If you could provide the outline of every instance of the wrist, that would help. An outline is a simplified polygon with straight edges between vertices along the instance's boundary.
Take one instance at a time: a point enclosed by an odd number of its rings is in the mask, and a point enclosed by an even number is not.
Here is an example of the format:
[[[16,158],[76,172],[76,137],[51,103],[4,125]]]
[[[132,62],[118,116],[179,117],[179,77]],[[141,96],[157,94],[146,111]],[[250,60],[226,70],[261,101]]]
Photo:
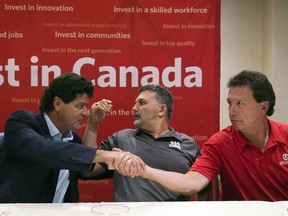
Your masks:
[[[95,154],[93,159],[93,163],[100,163],[105,162],[105,151],[101,150],[98,149]]]
[[[93,123],[89,121],[87,123],[86,129],[87,127],[87,130],[89,130],[93,132],[95,132],[97,130],[98,124],[99,123]]]
[[[151,179],[152,168],[150,167],[146,164],[145,165],[144,170],[142,174],[141,173],[141,177],[147,179]]]

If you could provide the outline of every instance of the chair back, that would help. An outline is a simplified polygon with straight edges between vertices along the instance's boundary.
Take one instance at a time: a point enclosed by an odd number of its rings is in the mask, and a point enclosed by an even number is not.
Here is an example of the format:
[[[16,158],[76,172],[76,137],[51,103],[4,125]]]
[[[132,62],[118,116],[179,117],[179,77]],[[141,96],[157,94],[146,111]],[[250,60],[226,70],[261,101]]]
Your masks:
[[[4,137],[4,133],[2,132],[0,132],[0,146],[1,148]]]

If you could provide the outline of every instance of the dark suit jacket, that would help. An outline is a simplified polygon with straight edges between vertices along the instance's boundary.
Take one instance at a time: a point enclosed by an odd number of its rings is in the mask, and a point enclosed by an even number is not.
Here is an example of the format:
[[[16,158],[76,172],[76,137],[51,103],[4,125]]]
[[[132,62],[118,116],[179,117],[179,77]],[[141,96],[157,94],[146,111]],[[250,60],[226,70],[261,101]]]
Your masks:
[[[81,139],[74,132],[74,143],[57,141],[51,138],[46,122],[42,113],[37,115],[31,112],[23,110],[19,110],[12,114],[7,121],[5,127],[5,134],[1,149],[0,158],[0,202],[5,203],[52,203],[60,169],[69,169],[70,173],[70,183],[64,199],[65,202],[79,202],[78,181],[78,177],[79,171],[90,171],[92,160],[96,152],[96,148],[87,147],[81,144]]]

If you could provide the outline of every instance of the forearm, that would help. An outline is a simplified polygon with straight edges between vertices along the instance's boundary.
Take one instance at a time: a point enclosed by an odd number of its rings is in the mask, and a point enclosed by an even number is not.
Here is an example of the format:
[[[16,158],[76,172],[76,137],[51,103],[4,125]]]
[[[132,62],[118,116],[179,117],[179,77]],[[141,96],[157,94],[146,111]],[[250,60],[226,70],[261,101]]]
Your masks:
[[[93,125],[88,122],[87,125],[87,126],[84,133],[83,140],[84,145],[91,147],[97,147],[97,125]]]
[[[112,106],[112,102],[111,101],[106,99],[102,99],[102,100],[93,104],[89,112],[89,117],[85,131],[83,139],[84,144],[87,146],[93,147],[97,147],[97,128],[99,124],[105,117],[107,113],[111,111]]]
[[[96,152],[96,153],[93,159],[93,163],[106,163],[106,165],[109,161],[109,154],[111,159],[112,159],[111,152],[112,151],[99,150],[99,148]]]
[[[175,172],[165,171],[157,169],[152,168],[148,166],[145,167],[145,171],[141,177],[146,178],[152,180],[160,184],[164,187],[173,192],[187,196],[191,196],[199,192],[203,186],[202,187],[200,183],[199,185],[193,176],[193,173],[189,172],[185,174]]]
[[[96,165],[95,163],[94,169],[88,172],[81,172],[81,177],[86,178],[90,178],[94,177],[99,176],[105,173],[105,169],[98,163]]]

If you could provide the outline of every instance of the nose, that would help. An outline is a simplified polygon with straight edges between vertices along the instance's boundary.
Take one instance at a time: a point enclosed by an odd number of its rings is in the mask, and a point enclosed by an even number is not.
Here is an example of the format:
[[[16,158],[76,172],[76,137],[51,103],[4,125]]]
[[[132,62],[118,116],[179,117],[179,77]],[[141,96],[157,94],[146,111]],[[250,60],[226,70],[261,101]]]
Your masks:
[[[229,104],[229,108],[228,109],[230,117],[231,116],[235,116],[237,114],[237,110],[235,109],[237,109],[236,105],[232,104]]]
[[[83,109],[82,113],[83,114],[81,115],[88,116],[89,113],[86,105]]]
[[[137,111],[137,104],[135,104],[132,108],[133,113],[134,112]]]

